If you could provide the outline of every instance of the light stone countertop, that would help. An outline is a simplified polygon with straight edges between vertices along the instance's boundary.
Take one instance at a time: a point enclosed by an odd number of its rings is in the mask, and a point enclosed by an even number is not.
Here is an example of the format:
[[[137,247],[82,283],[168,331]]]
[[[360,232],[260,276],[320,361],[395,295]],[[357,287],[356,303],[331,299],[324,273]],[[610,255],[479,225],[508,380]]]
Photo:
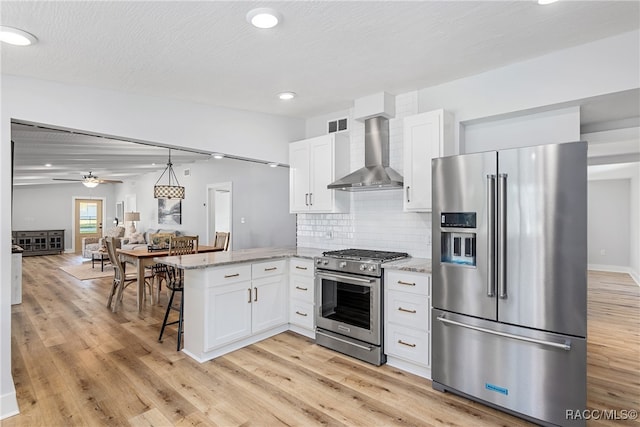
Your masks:
[[[270,260],[272,259],[296,257],[310,259],[322,255],[323,249],[298,247],[287,247],[283,248],[255,248],[235,251],[202,253],[178,256],[164,257],[156,257],[153,261],[181,269],[199,269],[250,262]]]
[[[387,262],[382,264],[382,268],[388,270],[396,270],[414,272],[424,273],[431,274],[432,270],[432,260],[425,258],[416,258],[411,257],[393,261]]]

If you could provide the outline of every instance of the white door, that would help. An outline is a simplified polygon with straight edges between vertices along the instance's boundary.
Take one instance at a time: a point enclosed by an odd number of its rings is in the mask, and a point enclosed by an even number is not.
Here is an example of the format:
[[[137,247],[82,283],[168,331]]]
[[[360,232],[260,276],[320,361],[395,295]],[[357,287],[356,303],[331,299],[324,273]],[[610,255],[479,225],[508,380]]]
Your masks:
[[[290,144],[289,149],[290,175],[290,213],[305,212],[309,210],[309,156],[310,158],[309,144],[305,141],[302,141]]]
[[[207,309],[205,313],[205,351],[209,351],[234,341],[251,335],[251,281],[246,281],[227,285],[213,286],[207,290]]]
[[[333,180],[334,175],[333,134],[315,138],[310,141],[310,168],[311,172],[310,181],[310,211],[333,211],[333,197],[334,191],[326,188]]]
[[[431,159],[441,156],[443,110],[434,111],[404,118],[404,187],[404,211],[431,211]]]
[[[254,334],[261,331],[287,323],[288,319],[286,293],[286,283],[283,276],[275,276],[252,280],[253,288],[252,317],[252,330]]]

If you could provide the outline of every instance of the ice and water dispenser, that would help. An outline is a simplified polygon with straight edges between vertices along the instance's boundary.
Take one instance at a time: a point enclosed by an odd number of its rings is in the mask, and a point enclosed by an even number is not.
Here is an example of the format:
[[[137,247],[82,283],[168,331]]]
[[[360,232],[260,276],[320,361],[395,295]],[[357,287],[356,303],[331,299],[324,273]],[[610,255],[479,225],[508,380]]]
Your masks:
[[[476,212],[450,212],[441,214],[441,263],[448,264],[470,266],[476,266]]]

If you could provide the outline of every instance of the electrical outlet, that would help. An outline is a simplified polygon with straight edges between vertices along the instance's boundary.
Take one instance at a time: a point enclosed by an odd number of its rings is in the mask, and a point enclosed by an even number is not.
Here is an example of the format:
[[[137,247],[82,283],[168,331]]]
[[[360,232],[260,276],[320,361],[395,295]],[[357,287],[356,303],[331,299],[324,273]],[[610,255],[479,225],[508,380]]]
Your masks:
[[[326,239],[333,239],[333,235],[332,231],[327,231],[325,234]]]

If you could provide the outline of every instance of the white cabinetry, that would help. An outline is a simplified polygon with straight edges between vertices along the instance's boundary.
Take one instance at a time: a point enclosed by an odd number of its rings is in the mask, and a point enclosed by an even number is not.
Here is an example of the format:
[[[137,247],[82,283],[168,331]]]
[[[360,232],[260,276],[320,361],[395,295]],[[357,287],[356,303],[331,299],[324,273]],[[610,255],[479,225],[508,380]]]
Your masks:
[[[404,137],[403,141],[404,151],[404,201],[403,206],[405,211],[431,211],[432,207],[431,198],[431,159],[441,157],[444,153],[444,146],[450,144],[453,138],[453,124],[452,115],[442,110],[436,110],[431,112],[424,113],[404,118]]]
[[[298,258],[290,258],[289,265],[289,294],[290,298],[289,307],[289,315],[290,329],[296,332],[311,338],[315,338],[314,303],[314,267],[313,260]]]
[[[297,213],[311,212],[330,213],[348,212],[349,207],[349,193],[327,189],[327,185],[347,174],[349,170],[349,137],[344,134],[330,134],[291,143],[289,149],[290,177],[290,213]]]
[[[430,274],[390,270],[385,270],[385,352],[387,356],[387,364],[427,378],[431,377],[431,365],[430,308],[431,304],[430,297]]]
[[[206,361],[288,329],[287,303],[288,299],[286,259],[249,264],[237,264],[225,267],[189,270],[185,271],[184,315],[185,319],[185,343],[183,351],[200,362]]]

